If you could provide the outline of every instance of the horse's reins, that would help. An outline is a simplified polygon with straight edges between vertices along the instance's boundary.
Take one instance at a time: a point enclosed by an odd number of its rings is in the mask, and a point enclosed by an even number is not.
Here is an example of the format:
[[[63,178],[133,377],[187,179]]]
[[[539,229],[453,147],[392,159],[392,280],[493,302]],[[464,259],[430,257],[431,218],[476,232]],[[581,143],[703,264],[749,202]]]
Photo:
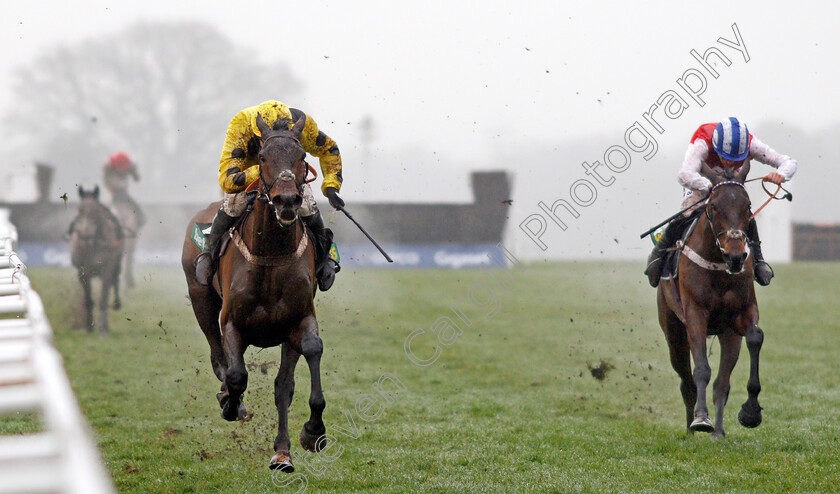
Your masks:
[[[779,200],[787,199],[788,201],[792,201],[792,194],[779,183],[775,192],[771,193],[767,189],[765,185],[769,181],[767,176],[746,180],[744,183],[759,180],[761,180],[762,189],[767,193],[769,197],[749,218],[752,219],[765,207],[774,199]],[[785,195],[781,197],[776,197],[780,190],[785,190]]]

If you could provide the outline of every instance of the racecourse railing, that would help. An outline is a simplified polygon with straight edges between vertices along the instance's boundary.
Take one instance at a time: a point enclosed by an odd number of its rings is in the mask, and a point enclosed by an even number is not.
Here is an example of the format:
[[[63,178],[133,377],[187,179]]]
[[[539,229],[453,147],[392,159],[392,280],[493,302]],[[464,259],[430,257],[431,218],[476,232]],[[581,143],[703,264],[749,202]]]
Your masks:
[[[75,397],[64,369],[62,358],[52,344],[52,331],[39,296],[32,288],[24,266],[17,254],[17,231],[0,210],[0,422],[5,416],[32,417],[40,421],[40,432],[0,435],[0,493],[113,493],[114,489]]]

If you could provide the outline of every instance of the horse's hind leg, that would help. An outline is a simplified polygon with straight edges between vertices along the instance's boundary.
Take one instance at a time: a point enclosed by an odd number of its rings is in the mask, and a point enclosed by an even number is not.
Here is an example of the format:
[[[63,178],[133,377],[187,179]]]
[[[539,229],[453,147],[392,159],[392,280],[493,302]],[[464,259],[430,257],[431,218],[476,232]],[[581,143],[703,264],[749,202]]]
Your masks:
[[[326,446],[322,438],[326,432],[325,426],[322,419],[322,415],[326,405],[321,385],[320,362],[323,350],[323,343],[318,334],[318,326],[314,316],[309,316],[302,321],[301,327],[303,334],[300,344],[301,352],[306,360],[310,370],[311,378],[311,390],[309,404],[311,413],[309,421],[305,423],[300,435],[300,443],[303,448],[310,451],[320,451]]]
[[[210,356],[213,373],[222,384],[222,388],[217,396],[221,401],[222,395],[226,395],[226,386],[224,386],[225,375],[228,365],[221,338],[221,333],[219,323],[219,315],[221,308],[221,299],[208,288],[194,284],[189,287],[189,294],[193,310],[199,325],[210,347]]]
[[[112,279],[112,285],[114,292],[114,301],[112,306],[114,310],[121,310],[121,300],[119,291],[120,279],[120,272],[119,263],[117,263],[116,272]]]
[[[285,472],[293,472],[294,468],[292,463],[290,451],[291,444],[288,432],[288,411],[292,400],[294,389],[294,373],[300,354],[291,347],[288,342],[282,345],[282,355],[280,367],[275,380],[275,402],[278,413],[278,433],[274,442],[275,453],[268,466],[272,469],[279,469]]]
[[[125,286],[127,289],[131,289],[135,287],[135,283],[133,273],[133,264],[134,252],[136,245],[136,238],[132,238],[125,241],[125,250],[123,254],[123,273],[125,277]]]
[[[764,335],[762,330],[756,325],[752,325],[747,329],[746,336],[747,345],[750,356],[750,375],[747,387],[748,393],[748,399],[743,405],[738,415],[738,419],[741,424],[746,427],[753,428],[759,426],[762,420],[761,413],[762,409],[758,401],[758,395],[761,390],[759,375],[759,355],[763,342]]]
[[[742,337],[732,331],[723,331],[718,337],[721,348],[721,355],[718,375],[714,383],[713,390],[713,400],[715,407],[715,428],[712,437],[716,439],[725,437],[724,422],[724,409],[727,402],[730,390],[730,378],[739,356]]]
[[[103,279],[101,286],[101,294],[99,307],[100,309],[100,336],[107,336],[109,332],[108,317],[108,313],[110,296],[111,282]]]
[[[686,412],[686,427],[688,432],[692,432],[690,426],[694,418],[694,407],[696,402],[697,390],[692,375],[690,353],[685,326],[673,313],[669,312],[664,327],[664,331],[669,348],[671,365],[681,379],[680,389]]]
[[[248,417],[247,411],[241,400],[247,387],[248,375],[243,358],[247,345],[231,322],[227,322],[224,333],[224,347],[228,365],[224,375],[224,383],[227,393],[226,399],[223,393],[220,403],[222,407],[222,416],[225,420],[232,421],[240,419],[245,421]]]

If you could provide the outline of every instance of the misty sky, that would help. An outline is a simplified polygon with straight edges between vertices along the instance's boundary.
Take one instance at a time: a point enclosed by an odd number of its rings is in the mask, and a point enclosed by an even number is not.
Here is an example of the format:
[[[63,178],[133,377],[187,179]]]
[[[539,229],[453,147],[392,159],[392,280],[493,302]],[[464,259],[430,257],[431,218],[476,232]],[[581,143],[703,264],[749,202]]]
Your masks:
[[[677,81],[686,70],[701,67],[689,52],[716,46],[732,60],[730,67],[717,63],[718,79],[708,77],[702,107],[693,100],[680,118],[663,119],[658,154],[648,162],[635,153],[631,169],[600,194],[597,205],[585,213],[612,228],[622,228],[606,219],[637,208],[647,225],[676,209],[681,191],[674,180],[688,139],[698,124],[736,115],[750,124],[754,134],[782,136],[768,144],[801,160],[801,172],[817,176],[820,167],[836,167],[838,153],[829,148],[820,163],[807,163],[795,154],[807,151],[786,129],[813,134],[836,124],[839,38],[834,5],[827,2],[709,2],[677,5],[673,2],[445,1],[252,2],[247,9],[212,0],[177,2],[121,2],[78,0],[71,2],[3,2],[0,29],[4,57],[0,58],[0,109],[11,104],[9,72],[55,46],[119,31],[139,20],[162,21],[195,20],[210,24],[265,63],[284,60],[307,86],[303,94],[290,101],[281,94],[255,95],[255,103],[273,97],[309,112],[340,145],[345,164],[345,196],[350,200],[469,201],[468,172],[473,169],[504,168],[517,174],[511,220],[514,226],[538,209],[536,203],[569,196],[569,184],[585,176],[580,162],[600,160],[605,149],[623,142],[624,133],[666,90],[680,91]],[[376,126],[372,152],[365,163],[359,123],[366,114],[372,116]],[[792,216],[829,222],[840,218],[825,214],[821,203],[804,203]],[[731,24],[736,22],[751,60],[717,42],[719,37],[735,40]],[[3,169],[30,162],[38,156],[7,156]],[[584,142],[590,146],[591,155],[571,145]],[[213,180],[216,163],[209,163],[207,173]],[[588,232],[604,227],[589,220]],[[623,235],[637,230],[635,222]]]

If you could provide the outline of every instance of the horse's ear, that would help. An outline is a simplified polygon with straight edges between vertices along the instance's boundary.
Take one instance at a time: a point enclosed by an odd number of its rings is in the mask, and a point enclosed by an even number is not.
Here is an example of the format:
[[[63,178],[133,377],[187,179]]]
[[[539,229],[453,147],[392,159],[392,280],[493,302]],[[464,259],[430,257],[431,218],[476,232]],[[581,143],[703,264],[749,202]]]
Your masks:
[[[96,185],[92,193],[92,196],[96,199],[98,200],[99,196],[99,189],[98,185]]]
[[[723,173],[715,172],[709,165],[704,162],[702,165],[701,173],[705,176],[711,181],[713,185],[715,185],[723,180]]]
[[[739,182],[743,184],[750,170],[751,165],[748,157],[737,171],[734,179]]]
[[[304,113],[293,125],[292,132],[295,137],[299,140],[305,127],[306,121],[306,116]]]
[[[259,130],[263,139],[265,138],[270,131],[270,128],[264,120],[262,116],[258,113],[256,117],[256,123]]]

